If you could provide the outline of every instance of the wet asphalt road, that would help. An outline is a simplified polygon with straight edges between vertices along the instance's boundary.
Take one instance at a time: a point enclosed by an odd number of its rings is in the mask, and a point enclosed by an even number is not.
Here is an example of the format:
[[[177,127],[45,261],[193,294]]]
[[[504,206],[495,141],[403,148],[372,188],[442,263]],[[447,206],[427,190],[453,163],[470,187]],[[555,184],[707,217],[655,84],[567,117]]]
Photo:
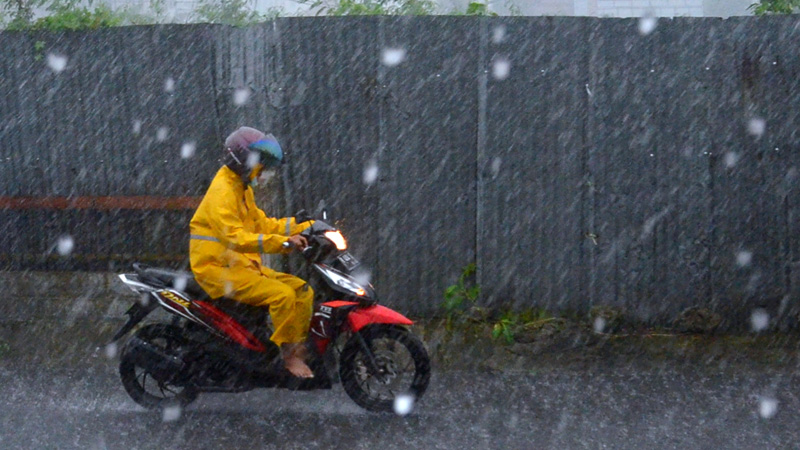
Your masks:
[[[660,367],[651,366],[594,364],[583,367],[548,367],[525,373],[498,374],[461,372],[434,373],[429,391],[409,416],[366,413],[351,402],[338,384],[330,391],[302,392],[260,390],[239,394],[207,394],[181,412],[179,419],[165,422],[163,414],[142,410],[127,397],[116,375],[114,361],[84,369],[46,371],[0,366],[0,448],[128,449],[133,448],[258,448],[427,449],[650,448],[755,449],[800,448],[800,370],[788,367],[725,367],[665,364]]]

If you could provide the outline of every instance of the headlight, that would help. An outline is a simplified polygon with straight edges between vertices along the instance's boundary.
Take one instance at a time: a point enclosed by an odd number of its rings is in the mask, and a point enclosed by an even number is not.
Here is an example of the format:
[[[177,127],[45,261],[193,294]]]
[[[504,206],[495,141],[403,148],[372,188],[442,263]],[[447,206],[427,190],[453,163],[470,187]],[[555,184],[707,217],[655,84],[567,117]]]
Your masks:
[[[367,293],[363,286],[360,285],[348,277],[331,268],[319,265],[314,265],[315,269],[322,273],[325,277],[337,286],[356,295],[356,296],[361,297],[365,296]]]
[[[347,243],[341,232],[337,230],[338,231],[328,231],[324,233],[324,236],[332,242],[333,242],[338,250],[343,250],[347,249]]]

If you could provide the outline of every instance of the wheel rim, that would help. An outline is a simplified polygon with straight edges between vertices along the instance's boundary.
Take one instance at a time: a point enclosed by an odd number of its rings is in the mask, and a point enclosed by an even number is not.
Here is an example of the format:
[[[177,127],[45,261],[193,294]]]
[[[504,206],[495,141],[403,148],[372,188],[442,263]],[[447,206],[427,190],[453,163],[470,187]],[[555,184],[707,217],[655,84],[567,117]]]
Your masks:
[[[370,339],[369,346],[375,361],[375,365],[370,364],[369,356],[363,352],[359,352],[355,360],[355,378],[361,390],[374,400],[393,400],[396,396],[409,393],[417,376],[414,358],[409,348],[402,343],[390,337]]]
[[[172,383],[167,379],[159,379],[145,369],[145,368],[132,363],[130,368],[137,388],[145,399],[150,403],[163,405],[178,402],[188,393],[186,387],[177,385]],[[175,340],[165,336],[158,336],[147,340],[148,342],[169,353],[177,350],[181,347]]]

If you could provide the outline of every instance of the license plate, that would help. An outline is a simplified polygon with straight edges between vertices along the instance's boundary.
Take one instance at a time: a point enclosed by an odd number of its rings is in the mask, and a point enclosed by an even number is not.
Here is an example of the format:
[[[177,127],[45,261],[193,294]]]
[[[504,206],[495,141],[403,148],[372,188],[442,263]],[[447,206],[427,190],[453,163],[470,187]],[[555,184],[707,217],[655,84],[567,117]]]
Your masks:
[[[345,252],[338,256],[338,259],[349,272],[359,265],[359,261],[357,259],[347,252]]]

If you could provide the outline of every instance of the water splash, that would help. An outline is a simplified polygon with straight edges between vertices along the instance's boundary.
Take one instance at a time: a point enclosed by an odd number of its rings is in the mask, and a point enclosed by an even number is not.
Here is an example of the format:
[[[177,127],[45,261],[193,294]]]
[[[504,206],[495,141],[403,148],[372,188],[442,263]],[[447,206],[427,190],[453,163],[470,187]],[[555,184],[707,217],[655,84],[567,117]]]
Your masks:
[[[364,184],[369,185],[374,184],[377,180],[379,173],[379,167],[375,161],[370,161],[364,169],[363,174],[363,180]]]
[[[58,238],[56,246],[57,251],[60,256],[67,256],[73,252],[74,246],[74,239],[69,235],[63,235]]]
[[[506,25],[499,25],[493,29],[492,34],[492,43],[496,44],[500,44],[505,40],[506,34]]]
[[[188,281],[187,277],[181,276],[179,276],[174,278],[173,283],[173,287],[177,290],[181,291],[185,290],[187,285]]]
[[[741,267],[747,267],[752,263],[753,253],[750,251],[742,250],[737,253],[736,258],[737,265]]]
[[[495,178],[499,175],[502,164],[502,159],[499,157],[495,157],[492,162],[490,168],[492,175],[493,180]]]
[[[606,327],[606,320],[602,317],[596,317],[593,324],[593,329],[595,333],[603,333]]]
[[[177,420],[181,417],[182,413],[182,409],[180,405],[173,405],[164,408],[162,412],[162,422],[173,422]]]
[[[395,413],[401,416],[408,415],[413,409],[415,400],[413,396],[408,394],[402,394],[395,397],[393,407]]]
[[[248,103],[249,99],[251,95],[251,91],[247,88],[242,88],[236,90],[233,95],[233,101],[236,106],[242,106]]]
[[[118,353],[118,346],[116,342],[114,342],[107,344],[104,348],[104,354],[107,359],[112,359],[116,357]]]
[[[760,332],[764,330],[769,326],[770,318],[769,313],[765,310],[760,308],[753,311],[750,318],[751,324],[751,328],[753,332]]]
[[[182,145],[181,150],[181,159],[188,159],[194,156],[196,149],[196,143],[192,141],[186,142]]]
[[[757,137],[761,137],[764,133],[766,129],[766,122],[764,119],[757,117],[753,117],[748,121],[747,128],[747,132],[752,136]]]
[[[56,73],[60,73],[65,70],[68,60],[66,56],[54,54],[51,53],[47,55],[47,63],[48,67]]]
[[[646,12],[639,20],[638,25],[638,30],[640,35],[644,36],[648,35],[653,32],[656,28],[658,19],[650,12]]]
[[[168,138],[169,132],[169,128],[167,127],[159,127],[157,131],[156,136],[156,140],[159,142],[163,142]]]
[[[503,57],[498,57],[493,61],[492,74],[494,79],[499,80],[505,80],[509,76],[511,68],[511,63],[507,58]]]
[[[406,55],[406,50],[403,48],[384,48],[381,52],[381,63],[388,67],[392,67],[396,66],[405,61]]]
[[[724,161],[726,168],[733,168],[737,163],[739,159],[738,153],[731,151],[725,153]]]
[[[777,412],[778,408],[778,402],[776,399],[769,397],[759,397],[759,416],[765,419],[769,419],[775,416]]]

